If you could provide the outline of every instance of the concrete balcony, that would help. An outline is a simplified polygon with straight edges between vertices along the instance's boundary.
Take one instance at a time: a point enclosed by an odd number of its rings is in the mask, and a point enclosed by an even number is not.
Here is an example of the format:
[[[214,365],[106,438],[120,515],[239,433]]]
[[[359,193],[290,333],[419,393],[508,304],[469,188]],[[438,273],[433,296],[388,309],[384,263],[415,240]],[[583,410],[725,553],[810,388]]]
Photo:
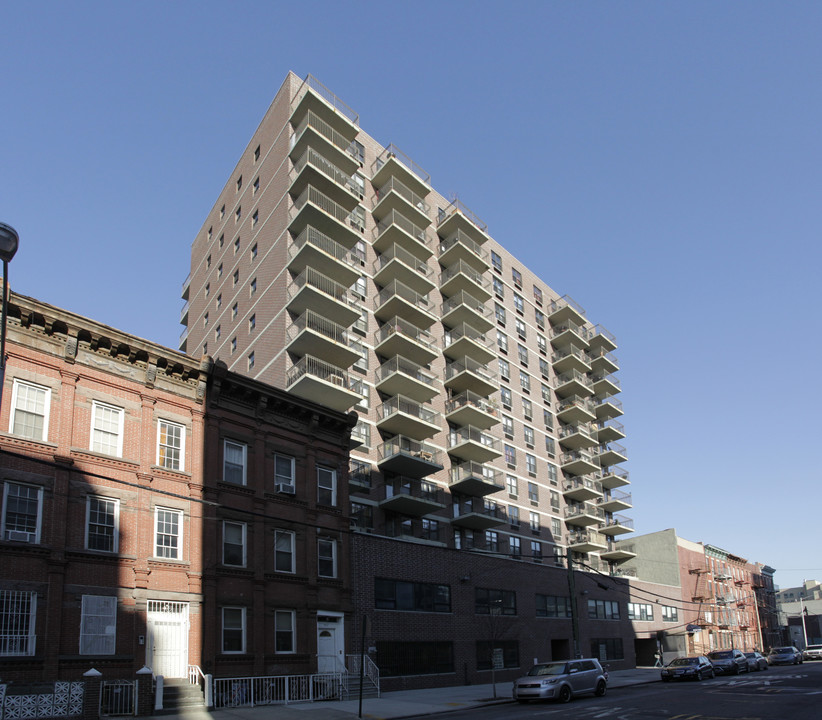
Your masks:
[[[376,252],[382,253],[388,249],[391,245],[398,244],[421,260],[425,261],[433,255],[432,244],[432,238],[424,227],[416,224],[396,210],[392,210],[378,222],[372,244]]]
[[[441,306],[441,320],[444,325],[452,328],[462,324],[468,324],[482,332],[486,332],[494,327],[493,308],[485,304],[465,291],[460,291],[446,299]]]
[[[398,281],[417,292],[426,295],[435,289],[436,285],[433,270],[422,260],[398,244],[390,246],[378,257],[373,266],[375,283],[385,288],[393,281]]]
[[[294,274],[299,274],[309,267],[348,288],[361,276],[361,259],[358,254],[311,226],[307,226],[289,245],[288,256],[288,268]]]
[[[611,466],[623,462],[627,461],[627,452],[624,447],[617,443],[607,443],[596,447],[593,451],[594,459],[601,467]]]
[[[374,341],[375,351],[380,355],[387,358],[399,355],[422,365],[427,365],[439,356],[434,337],[425,330],[402,318],[395,316],[388,321],[377,330],[374,335]]]
[[[597,420],[605,420],[614,418],[623,415],[622,402],[611,397],[605,397],[603,398],[596,398],[594,402],[594,410]]]
[[[628,485],[630,485],[629,472],[617,467],[605,467],[595,474],[596,479],[602,484],[603,488],[610,490]]]
[[[597,500],[602,497],[603,491],[602,484],[588,477],[573,477],[564,481],[563,486],[563,495],[566,499],[581,502],[592,500]]]
[[[407,218],[413,223],[423,228],[431,224],[430,215],[430,207],[425,201],[424,197],[416,193],[395,176],[391,176],[376,192],[376,202],[372,212],[375,219],[379,220],[395,211]]]
[[[600,553],[600,558],[610,562],[619,563],[636,558],[635,546],[631,544],[624,544],[621,542],[614,542],[611,537],[608,549]]]
[[[634,531],[634,524],[632,519],[622,516],[615,515],[610,517],[599,527],[599,531],[604,534],[613,536],[630,533]]]
[[[376,159],[372,166],[372,183],[374,187],[381,187],[392,177],[396,177],[413,192],[418,196],[425,197],[431,190],[429,174],[408,156],[391,143],[385,149]]]
[[[487,225],[477,217],[474,213],[457,199],[453,203],[440,213],[437,219],[437,232],[441,238],[449,238],[460,230],[478,244],[482,245],[491,238],[487,233]]]
[[[310,309],[334,322],[347,327],[360,317],[358,297],[346,287],[308,266],[301,274],[291,280],[287,288],[288,310],[293,314],[299,316]]]
[[[336,366],[306,354],[286,374],[286,390],[294,395],[342,412],[349,410],[362,398],[359,388],[361,380]]]
[[[576,450],[592,447],[597,445],[597,441],[594,437],[593,432],[589,424],[585,423],[577,424],[564,424],[560,426],[558,436],[560,445],[567,449]]]
[[[452,493],[481,497],[503,490],[505,486],[500,471],[476,462],[467,462],[451,466],[449,477],[449,488]]]
[[[593,375],[592,380],[593,392],[600,397],[606,397],[618,394],[621,390],[620,382],[614,375]]]
[[[449,432],[448,453],[464,461],[473,462],[481,464],[501,457],[502,453],[499,439],[477,427],[469,426],[464,426],[457,429],[453,429]]]
[[[624,430],[624,426],[620,423],[614,420],[608,420],[596,423],[594,433],[597,439],[598,444],[602,444],[624,439],[626,436]]]
[[[180,321],[179,321],[181,325],[188,325],[188,320],[190,305],[190,301],[186,300],[180,314]]]
[[[463,323],[453,328],[445,330],[443,341],[443,354],[450,359],[459,359],[465,357],[469,357],[481,364],[487,364],[497,357],[493,340],[469,324]]]
[[[393,280],[377,294],[374,304],[374,314],[379,320],[387,321],[396,316],[402,318],[419,327],[428,328],[438,320],[433,312],[434,308],[427,296],[419,293],[397,280]]]
[[[551,344],[556,348],[562,348],[571,345],[577,348],[588,349],[589,345],[588,338],[590,332],[588,328],[582,325],[578,325],[570,321],[566,321],[551,328],[550,335]]]
[[[594,530],[582,530],[566,534],[566,543],[570,549],[576,552],[584,553],[599,552],[607,549],[608,540],[606,536]]]
[[[310,355],[323,358],[335,365],[344,368],[350,367],[362,355],[362,344],[347,332],[346,328],[310,310],[306,310],[303,314],[291,322],[287,329],[287,350],[297,356]]]
[[[578,476],[586,475],[596,472],[600,467],[595,463],[591,453],[584,451],[571,451],[560,454],[560,460],[561,468],[563,472]]]
[[[422,440],[435,436],[440,430],[441,414],[429,406],[403,396],[393,396],[377,407],[377,427],[380,432],[406,436],[415,440]]]
[[[552,326],[561,325],[569,321],[577,325],[584,325],[587,321],[585,310],[569,296],[567,295],[551,301],[548,310],[548,319]]]
[[[619,368],[619,364],[617,358],[611,353],[599,348],[595,348],[588,351],[588,361],[593,372],[600,374],[607,374],[616,372]]]
[[[482,303],[487,302],[492,296],[489,279],[467,262],[460,260],[440,273],[440,290],[443,296],[450,297],[463,291]]]
[[[427,402],[440,392],[439,383],[435,375],[420,365],[399,355],[395,355],[377,368],[375,375],[375,388],[384,395],[403,395],[419,402]]]
[[[439,261],[442,266],[448,267],[460,261],[464,262],[472,266],[479,272],[483,273],[490,270],[489,253],[485,250],[474,240],[461,230],[457,230],[454,234],[439,244]]]
[[[618,490],[610,490],[605,497],[600,498],[597,502],[600,507],[607,512],[617,512],[627,510],[632,507],[632,498],[631,494]]]
[[[350,175],[346,173],[312,147],[308,147],[303,154],[294,162],[294,166],[290,175],[291,183],[289,190],[292,196],[297,197],[310,185],[314,187],[350,212],[362,200],[364,187],[356,182]]]
[[[440,461],[440,451],[433,445],[400,435],[398,435],[384,442],[378,446],[378,466],[382,472],[390,472],[415,478],[421,478],[443,469],[443,465]]]
[[[359,241],[363,239],[361,222],[351,208],[347,208],[313,186],[309,184],[294,201],[289,214],[289,229],[293,236],[298,236],[309,225],[351,249]]]
[[[586,351],[571,344],[554,352],[551,357],[554,373],[561,374],[572,372],[578,372],[584,374],[591,371],[588,355]]]
[[[589,344],[592,352],[599,351],[611,352],[617,348],[616,339],[614,335],[600,325],[595,325],[589,332]]]
[[[361,167],[353,141],[358,131],[352,131],[351,126],[345,127],[343,132],[329,122],[324,119],[329,117],[328,113],[318,113],[310,110],[297,117],[292,115],[292,124],[295,128],[290,155],[292,160],[299,158],[304,154],[309,146],[314,148],[344,172],[351,175]]]
[[[483,396],[489,396],[495,391],[499,389],[498,376],[483,364],[477,362],[469,357],[465,357],[461,361],[447,362],[445,369],[445,386],[456,394],[469,390]]]
[[[570,371],[562,375],[558,376],[554,380],[554,386],[556,394],[560,398],[571,396],[577,396],[584,397],[593,394],[593,384],[590,378],[583,374],[577,371]]]
[[[315,77],[309,74],[297,90],[291,103],[292,111],[291,120],[294,125],[308,112],[313,112],[318,114],[340,132],[351,138],[355,137],[359,129],[357,113],[338,97]]]
[[[582,527],[587,527],[595,525],[599,525],[605,522],[605,512],[591,503],[582,503],[577,505],[571,505],[566,508],[564,513],[566,525],[574,525]]]
[[[563,399],[557,402],[556,407],[557,418],[563,422],[574,424],[590,422],[596,420],[595,410],[595,406],[591,398],[587,398],[574,396]]]
[[[508,520],[507,513],[504,506],[477,498],[472,498],[453,505],[453,516],[451,520],[452,525],[480,531],[485,530],[505,524]]]
[[[445,417],[449,423],[462,426],[473,426],[485,430],[489,429],[500,422],[499,411],[496,403],[471,391],[466,391],[451,398],[446,402]]]
[[[442,489],[432,483],[413,478],[399,477],[385,482],[384,488],[385,497],[379,502],[379,507],[384,510],[398,513],[407,516],[418,517],[445,509],[444,496]]]

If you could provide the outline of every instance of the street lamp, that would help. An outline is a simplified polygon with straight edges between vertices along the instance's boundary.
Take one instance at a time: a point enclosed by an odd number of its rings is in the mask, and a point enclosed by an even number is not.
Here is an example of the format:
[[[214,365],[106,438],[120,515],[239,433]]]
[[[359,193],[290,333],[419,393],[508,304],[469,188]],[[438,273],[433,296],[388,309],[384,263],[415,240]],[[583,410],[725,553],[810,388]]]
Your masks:
[[[8,265],[16,253],[19,245],[19,235],[10,225],[0,222],[0,258],[3,264],[3,281],[2,314],[0,321],[0,408],[2,404],[2,396],[5,376],[6,356],[5,350],[8,290]]]

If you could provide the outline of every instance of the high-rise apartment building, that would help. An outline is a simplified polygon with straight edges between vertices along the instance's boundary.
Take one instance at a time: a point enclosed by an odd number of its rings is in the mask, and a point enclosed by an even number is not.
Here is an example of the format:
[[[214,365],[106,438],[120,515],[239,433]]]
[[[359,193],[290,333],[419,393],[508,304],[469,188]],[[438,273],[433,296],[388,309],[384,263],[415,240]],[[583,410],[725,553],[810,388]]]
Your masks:
[[[191,272],[184,285],[181,350],[222,359],[231,369],[340,411],[354,409],[361,417],[353,433],[359,444],[351,450],[350,492],[352,524],[357,531],[454,549],[479,551],[528,562],[562,564],[569,548],[582,568],[610,572],[633,554],[616,548],[614,539],[632,531],[632,521],[619,513],[631,507],[623,446],[615,338],[606,329],[591,322],[580,305],[556,292],[492,238],[485,224],[459,201],[447,199],[433,189],[428,174],[394,146],[384,147],[360,129],[358,115],[311,76],[303,80],[289,73],[192,244]]]

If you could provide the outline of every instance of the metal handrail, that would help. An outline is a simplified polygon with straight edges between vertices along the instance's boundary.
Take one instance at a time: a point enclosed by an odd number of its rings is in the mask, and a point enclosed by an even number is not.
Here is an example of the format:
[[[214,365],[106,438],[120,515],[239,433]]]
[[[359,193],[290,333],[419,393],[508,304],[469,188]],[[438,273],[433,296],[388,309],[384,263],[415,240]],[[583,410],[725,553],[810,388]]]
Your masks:
[[[502,473],[495,468],[472,461],[468,461],[452,466],[449,473],[449,484],[455,484],[472,477],[477,478],[482,478],[483,481],[502,489],[506,486],[500,478]]]
[[[376,331],[374,337],[375,345],[378,345],[385,341],[389,336],[395,333],[403,335],[433,351],[436,342],[431,334],[401,317],[395,316]]]
[[[431,239],[425,229],[420,227],[396,210],[391,210],[377,225],[375,232],[375,241],[392,225],[396,226],[422,244],[430,249],[431,243]]]
[[[459,228],[456,232],[440,243],[439,248],[439,256],[443,255],[455,245],[460,244],[462,245],[473,254],[482,260],[486,264],[488,264],[489,255],[488,251],[484,250],[481,245]]]
[[[426,184],[430,186],[430,175],[421,167],[391,142],[376,159],[372,166],[372,175],[375,175],[389,159],[393,158],[402,164]]]
[[[438,411],[427,405],[401,395],[394,395],[377,407],[377,416],[379,420],[384,420],[393,415],[399,413],[410,415],[419,419],[424,422],[435,425],[439,423],[441,415]]]
[[[449,206],[440,215],[437,222],[438,226],[443,224],[449,218],[459,211],[462,214],[483,233],[487,234],[487,225],[472,211],[457,198],[455,197]]]
[[[299,235],[292,242],[289,247],[289,260],[293,259],[305,246],[309,245],[352,267],[357,267],[361,261],[356,253],[310,225],[307,225]]]
[[[329,178],[335,183],[358,197],[362,197],[362,188],[356,184],[352,177],[344,172],[318,152],[309,146],[302,155],[294,164],[293,174],[295,178],[301,173],[305,166],[309,163]]]
[[[300,122],[294,132],[295,144],[299,139],[308,127],[310,127],[319,134],[326,138],[329,142],[343,152],[352,155],[351,148],[352,142],[313,111],[309,110]]]
[[[425,201],[422,197],[418,195],[409,188],[396,177],[391,176],[388,181],[381,186],[378,190],[376,203],[377,205],[392,191],[398,195],[415,208],[427,216],[430,210],[430,206]]]
[[[376,371],[376,382],[378,383],[385,379],[392,374],[399,372],[416,380],[432,387],[436,386],[437,378],[435,375],[418,364],[401,356],[396,355],[379,366]]]
[[[445,330],[443,338],[443,348],[446,348],[463,338],[466,338],[484,347],[490,348],[494,341],[485,334],[477,330],[467,323],[459,323],[456,327]]]
[[[490,280],[481,273],[477,271],[474,267],[460,259],[458,262],[448,267],[440,273],[440,285],[444,284],[449,280],[459,274],[465,275],[473,282],[482,288],[487,289],[490,284]]]
[[[430,279],[434,271],[426,262],[420,259],[398,244],[394,243],[378,256],[373,265],[375,274],[389,264],[391,261],[396,260],[406,265],[425,278]]]

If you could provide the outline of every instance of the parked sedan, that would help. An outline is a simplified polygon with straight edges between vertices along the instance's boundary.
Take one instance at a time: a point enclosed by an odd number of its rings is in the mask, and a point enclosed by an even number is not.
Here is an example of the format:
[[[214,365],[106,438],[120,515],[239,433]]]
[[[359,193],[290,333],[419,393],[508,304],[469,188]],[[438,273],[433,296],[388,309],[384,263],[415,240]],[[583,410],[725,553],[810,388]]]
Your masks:
[[[767,658],[769,665],[790,664],[801,664],[803,661],[803,655],[795,646],[786,646],[782,647],[772,648]]]
[[[822,644],[816,644],[814,645],[810,645],[805,649],[803,654],[805,660],[822,660]]]
[[[737,675],[741,672],[748,672],[748,664],[747,659],[743,653],[737,649],[731,649],[729,650],[719,650],[711,652],[707,656],[713,666],[716,673]]]
[[[769,666],[766,658],[760,653],[755,651],[744,653],[747,660],[749,673],[751,671],[767,670]]]
[[[712,678],[716,675],[711,662],[704,656],[677,657],[661,670],[661,678],[663,682],[680,679],[691,679],[699,681],[705,678]]]
[[[526,675],[513,682],[513,698],[519,702],[526,702],[530,700],[555,699],[564,703],[568,702],[577,695],[583,693],[592,693],[599,697],[605,695],[607,688],[607,675],[596,658],[585,658],[573,660],[543,663],[533,666]]]

